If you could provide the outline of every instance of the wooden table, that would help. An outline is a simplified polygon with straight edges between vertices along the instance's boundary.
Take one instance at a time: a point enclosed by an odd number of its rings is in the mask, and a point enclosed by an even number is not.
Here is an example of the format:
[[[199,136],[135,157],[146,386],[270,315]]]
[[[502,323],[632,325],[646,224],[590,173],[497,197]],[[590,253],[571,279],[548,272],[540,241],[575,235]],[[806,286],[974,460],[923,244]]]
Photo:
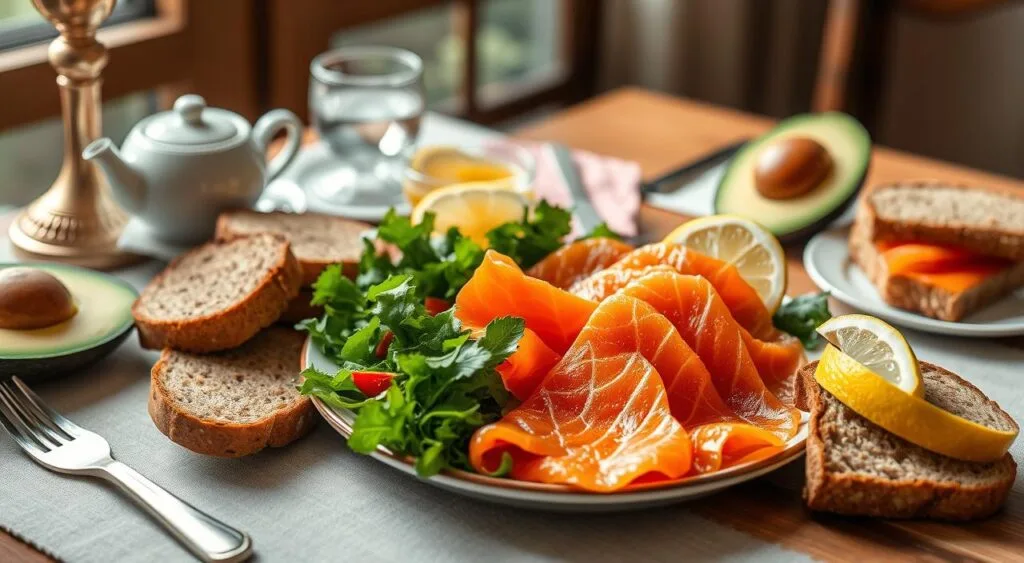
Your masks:
[[[690,505],[695,512],[727,526],[821,559],[883,560],[897,557],[936,561],[972,559],[1002,561],[1024,558],[1024,494],[1014,490],[1004,512],[984,521],[965,525],[856,519],[811,514],[803,509],[796,483],[759,479]],[[723,145],[762,133],[772,125],[771,120],[635,89],[623,88],[557,114],[551,118],[517,132],[518,138],[559,141],[574,147],[638,161],[646,179],[652,179]],[[956,182],[1024,187],[1016,180],[880,148],[875,150],[868,182],[934,178]],[[685,219],[677,214],[646,207],[641,212],[641,228],[652,237],[662,236]],[[46,556],[0,531],[0,561],[50,561]],[[817,290],[799,262],[799,249],[790,249],[789,265],[792,293]],[[1024,347],[1022,341],[1007,341],[1008,345]]]

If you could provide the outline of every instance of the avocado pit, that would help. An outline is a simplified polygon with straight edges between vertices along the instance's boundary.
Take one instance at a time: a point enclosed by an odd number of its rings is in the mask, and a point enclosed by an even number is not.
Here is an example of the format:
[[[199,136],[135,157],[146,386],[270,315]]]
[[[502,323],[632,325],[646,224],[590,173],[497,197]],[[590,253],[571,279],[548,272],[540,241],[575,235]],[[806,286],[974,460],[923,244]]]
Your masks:
[[[0,269],[0,329],[29,330],[48,327],[66,321],[75,315],[77,310],[70,293],[63,283],[50,273],[38,269],[26,267],[12,267]]]
[[[810,137],[787,137],[766,145],[757,156],[754,172],[756,190],[766,198],[778,200],[795,198],[809,192],[822,183],[831,173],[833,162],[828,150],[819,142]]]

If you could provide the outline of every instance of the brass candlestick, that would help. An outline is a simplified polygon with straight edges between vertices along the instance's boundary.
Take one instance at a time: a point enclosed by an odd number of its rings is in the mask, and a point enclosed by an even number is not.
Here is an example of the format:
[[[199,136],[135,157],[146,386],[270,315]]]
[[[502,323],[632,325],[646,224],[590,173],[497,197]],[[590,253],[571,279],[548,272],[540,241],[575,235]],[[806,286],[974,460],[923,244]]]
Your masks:
[[[32,0],[35,7],[61,34],[49,46],[49,62],[57,70],[64,125],[63,166],[51,188],[21,212],[10,227],[10,238],[19,253],[29,258],[62,261],[95,268],[111,268],[133,260],[134,256],[119,251],[115,244],[128,218],[111,198],[109,186],[93,164],[82,159],[82,149],[101,134],[100,75],[108,60],[107,49],[95,39],[97,29],[113,10],[116,0]]]

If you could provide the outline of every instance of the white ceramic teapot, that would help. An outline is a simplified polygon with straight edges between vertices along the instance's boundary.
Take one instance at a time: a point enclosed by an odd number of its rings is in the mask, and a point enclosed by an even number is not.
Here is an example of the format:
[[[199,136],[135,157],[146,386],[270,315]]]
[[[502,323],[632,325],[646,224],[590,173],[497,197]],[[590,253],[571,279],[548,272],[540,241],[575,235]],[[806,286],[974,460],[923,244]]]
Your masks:
[[[301,140],[302,124],[291,111],[279,109],[268,112],[251,127],[244,117],[227,110],[207,107],[204,99],[197,95],[184,95],[176,100],[172,110],[150,116],[135,124],[119,151],[109,138],[96,139],[83,150],[83,159],[96,161],[106,176],[117,202],[142,222],[156,238],[175,243],[192,243],[209,239],[213,234],[218,214],[224,209],[252,207],[268,182],[281,172],[295,156]],[[269,142],[280,129],[286,129],[287,139],[282,151],[268,164],[265,155]]]

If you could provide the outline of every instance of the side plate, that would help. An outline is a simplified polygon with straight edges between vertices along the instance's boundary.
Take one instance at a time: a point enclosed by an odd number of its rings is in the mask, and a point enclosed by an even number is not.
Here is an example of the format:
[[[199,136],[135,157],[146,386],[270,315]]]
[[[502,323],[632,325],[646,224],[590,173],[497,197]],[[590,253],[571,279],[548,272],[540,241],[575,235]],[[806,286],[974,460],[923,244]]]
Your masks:
[[[968,337],[998,337],[1024,334],[1024,289],[1019,289],[1014,293],[959,322],[942,321],[890,306],[882,300],[873,284],[850,257],[848,247],[849,227],[831,229],[818,234],[806,246],[803,258],[805,268],[812,279],[821,289],[831,292],[832,296],[847,305],[888,321],[896,325],[932,333]]]

